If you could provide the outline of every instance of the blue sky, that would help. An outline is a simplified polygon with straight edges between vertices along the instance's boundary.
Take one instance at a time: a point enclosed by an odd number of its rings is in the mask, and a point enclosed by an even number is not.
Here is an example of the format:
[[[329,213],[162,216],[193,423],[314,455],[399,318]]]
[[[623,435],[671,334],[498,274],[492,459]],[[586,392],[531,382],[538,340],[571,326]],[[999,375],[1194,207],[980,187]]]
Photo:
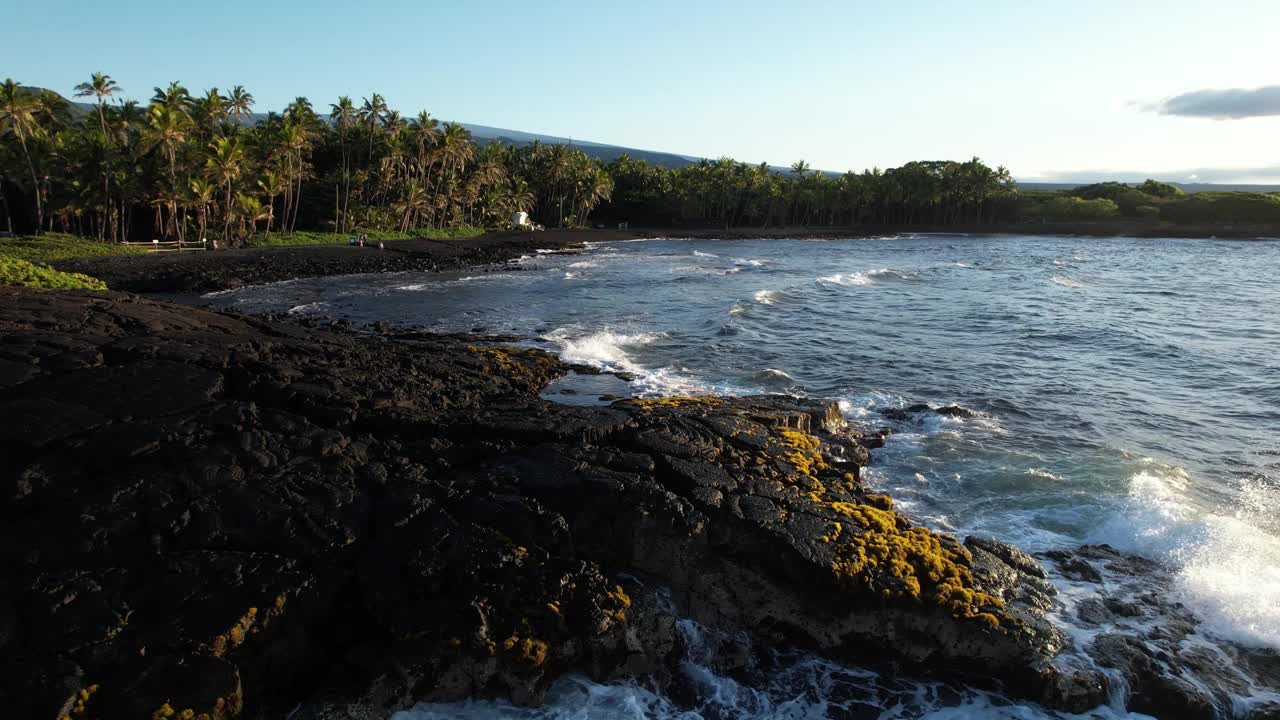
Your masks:
[[[678,153],[786,164],[803,158],[816,167],[838,170],[893,166],[914,159],[982,157],[1028,179],[1101,174],[1107,171],[1159,173],[1171,179],[1280,181],[1280,114],[1225,119],[1157,113],[1159,102],[1190,92],[1280,85],[1280,1],[1218,0],[1214,3],[1080,0],[1059,3],[994,0],[699,2],[427,2],[167,2],[93,3],[46,0],[8,5],[0,75],[67,93],[94,70],[106,71],[138,100],[175,78],[194,90],[243,84],[258,98],[258,110],[278,109],[298,94],[308,96],[320,110],[344,93],[358,100],[376,90],[406,116],[424,108],[440,118]]]

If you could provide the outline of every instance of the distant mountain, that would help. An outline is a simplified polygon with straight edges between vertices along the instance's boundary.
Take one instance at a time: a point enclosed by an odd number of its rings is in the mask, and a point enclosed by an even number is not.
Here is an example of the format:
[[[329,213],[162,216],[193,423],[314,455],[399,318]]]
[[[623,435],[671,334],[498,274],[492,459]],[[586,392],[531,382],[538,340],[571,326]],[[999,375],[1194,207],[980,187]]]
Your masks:
[[[625,154],[635,159],[645,161],[653,165],[671,168],[682,167],[699,162],[702,158],[663,152],[639,149],[541,134],[468,123],[459,123],[471,133],[475,141],[482,144],[498,142],[519,146],[535,143],[572,145],[589,155],[607,163]],[[1280,185],[1216,184],[1210,183],[1171,183],[1188,193],[1218,191],[1280,192]],[[1050,182],[1018,181],[1019,187],[1030,190],[1054,190],[1071,189],[1089,183],[1077,182]],[[68,100],[73,112],[77,114],[94,112],[95,104]],[[254,113],[246,123],[252,125],[257,124],[267,119],[267,114]],[[777,171],[785,172],[789,168],[773,167]],[[837,172],[827,172],[831,175],[842,174]]]
[[[468,123],[458,123],[470,132],[477,143],[501,142],[517,146],[523,146],[535,143],[571,145],[607,163],[624,154],[636,159],[645,161],[653,165],[675,168],[699,162],[699,158],[655,151],[645,150],[554,136]],[[96,104],[67,100],[74,115],[96,112]],[[266,120],[268,115],[264,113],[253,113],[247,121],[246,125],[255,125]],[[27,88],[38,93],[38,88]]]

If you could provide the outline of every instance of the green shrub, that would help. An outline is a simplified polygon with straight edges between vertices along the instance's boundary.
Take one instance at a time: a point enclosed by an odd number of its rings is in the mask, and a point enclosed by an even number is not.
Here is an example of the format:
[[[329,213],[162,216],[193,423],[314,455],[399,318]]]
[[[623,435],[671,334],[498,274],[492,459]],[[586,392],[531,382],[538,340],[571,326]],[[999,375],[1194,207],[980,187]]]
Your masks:
[[[1135,216],[1145,220],[1155,220],[1160,218],[1161,213],[1160,208],[1150,205],[1143,205],[1135,208]]]
[[[1168,183],[1157,181],[1153,179],[1148,179],[1136,188],[1140,191],[1150,196],[1166,199],[1172,199],[1186,197],[1186,193],[1178,187]]]
[[[1138,217],[1137,208],[1141,206],[1154,206],[1162,201],[1161,196],[1147,193],[1143,190],[1123,183],[1113,182],[1105,182],[1076,188],[1069,193],[1073,196],[1087,200],[1107,199],[1114,202],[1120,214],[1127,217]],[[1167,192],[1159,186],[1160,182],[1153,185],[1144,185],[1143,188],[1150,187],[1160,192]],[[1170,190],[1177,190],[1172,186],[1168,186]]]
[[[1045,218],[1052,221],[1071,221],[1112,219],[1120,215],[1120,209],[1115,201],[1103,198],[1093,199],[1082,199],[1078,197],[1069,197],[1063,196],[1051,199],[1042,206],[1041,210]]]
[[[9,257],[34,262],[50,262],[75,258],[115,255],[146,254],[147,249],[127,246],[116,243],[89,240],[62,233],[49,233],[39,236],[21,236],[9,238],[0,238],[0,257]]]
[[[1161,214],[1163,218],[1178,223],[1233,223],[1237,222],[1280,223],[1280,194],[1244,192],[1203,192],[1189,196],[1184,200],[1172,202],[1162,207]]]
[[[0,256],[0,285],[12,285],[35,288],[60,289],[107,290],[106,284],[100,280],[83,274],[62,272],[46,266],[11,257]]]

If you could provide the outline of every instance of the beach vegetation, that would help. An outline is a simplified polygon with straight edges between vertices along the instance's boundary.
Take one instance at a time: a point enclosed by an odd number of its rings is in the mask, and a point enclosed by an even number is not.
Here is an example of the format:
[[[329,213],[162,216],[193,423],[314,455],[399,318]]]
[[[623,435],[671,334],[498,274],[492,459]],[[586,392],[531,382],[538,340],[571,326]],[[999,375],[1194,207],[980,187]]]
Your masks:
[[[107,289],[106,284],[100,280],[83,274],[59,271],[42,264],[38,264],[15,258],[0,256],[0,285],[15,286],[45,289],[90,290],[102,291]]]

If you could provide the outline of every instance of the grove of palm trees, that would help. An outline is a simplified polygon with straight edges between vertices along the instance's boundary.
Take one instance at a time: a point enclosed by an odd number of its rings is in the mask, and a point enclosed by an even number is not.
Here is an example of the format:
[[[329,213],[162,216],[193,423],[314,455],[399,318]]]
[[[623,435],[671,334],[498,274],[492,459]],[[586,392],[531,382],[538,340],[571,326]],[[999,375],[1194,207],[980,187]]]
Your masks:
[[[438,121],[425,111],[406,119],[377,92],[356,101],[344,95],[324,108],[300,96],[279,111],[256,117],[254,96],[242,86],[194,93],[176,81],[155,89],[146,106],[125,98],[115,81],[99,71],[75,88],[75,96],[93,104],[91,113],[50,91],[31,89],[7,79],[0,88],[0,228],[17,233],[65,232],[105,241],[210,238],[231,246],[253,241],[259,233],[386,231],[404,233],[505,225],[514,211],[527,211],[547,226],[576,227],[603,221],[663,226],[742,227],[889,225],[896,226],[1104,220],[1123,216],[1139,220],[1272,222],[1280,217],[1280,199],[1258,193],[1203,193],[1190,199],[1172,186],[1152,181],[1138,187],[1110,183],[1058,192],[1020,192],[1007,170],[973,160],[912,162],[896,168],[838,175],[814,171],[803,160],[784,170],[721,158],[669,169],[623,155],[609,164],[567,145],[476,143],[463,125]]]
[[[105,240],[214,238],[238,245],[261,232],[388,230],[406,232],[419,229],[501,225],[516,211],[541,210],[546,220],[559,226],[579,225],[612,190],[612,180],[601,163],[572,148],[540,145],[520,148],[499,144],[477,145],[461,124],[440,123],[425,112],[406,120],[375,92],[358,104],[344,96],[324,110],[301,97],[252,124],[253,95],[238,85],[225,95],[215,87],[197,95],[176,82],[156,88],[147,106],[120,98],[123,91],[108,75],[96,73],[74,93],[95,103],[95,113],[83,113],[54,92],[29,90],[11,79],[0,85],[0,191],[3,228],[11,232],[65,232]]]

